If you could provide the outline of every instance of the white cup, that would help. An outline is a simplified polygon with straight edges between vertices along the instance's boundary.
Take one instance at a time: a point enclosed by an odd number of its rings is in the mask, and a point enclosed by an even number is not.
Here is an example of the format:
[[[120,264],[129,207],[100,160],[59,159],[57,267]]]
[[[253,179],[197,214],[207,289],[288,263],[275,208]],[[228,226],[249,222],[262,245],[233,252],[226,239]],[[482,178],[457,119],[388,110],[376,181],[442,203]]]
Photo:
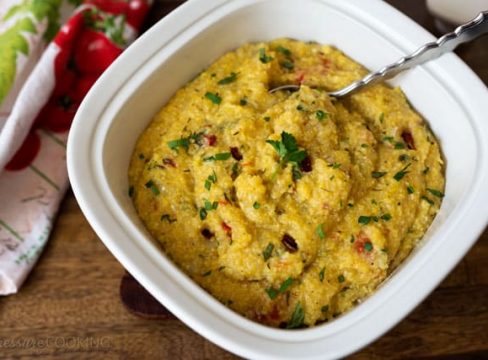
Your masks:
[[[430,12],[437,18],[453,25],[458,25],[467,22],[477,16],[479,12],[488,10],[488,0],[427,0],[427,6]]]

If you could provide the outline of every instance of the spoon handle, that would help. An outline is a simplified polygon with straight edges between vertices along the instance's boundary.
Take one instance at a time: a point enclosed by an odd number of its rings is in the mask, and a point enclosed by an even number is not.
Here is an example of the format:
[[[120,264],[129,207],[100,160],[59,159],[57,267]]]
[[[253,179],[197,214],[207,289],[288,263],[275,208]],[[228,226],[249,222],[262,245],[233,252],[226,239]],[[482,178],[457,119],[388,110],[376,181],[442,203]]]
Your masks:
[[[424,45],[411,54],[400,59],[394,63],[386,66],[376,71],[340,90],[330,93],[331,96],[340,97],[347,95],[356,90],[370,84],[389,79],[406,70],[439,57],[445,53],[453,50],[460,44],[471,41],[480,36],[488,33],[488,11],[484,11],[471,21],[458,27],[452,32],[444,35],[434,42],[428,43]]]

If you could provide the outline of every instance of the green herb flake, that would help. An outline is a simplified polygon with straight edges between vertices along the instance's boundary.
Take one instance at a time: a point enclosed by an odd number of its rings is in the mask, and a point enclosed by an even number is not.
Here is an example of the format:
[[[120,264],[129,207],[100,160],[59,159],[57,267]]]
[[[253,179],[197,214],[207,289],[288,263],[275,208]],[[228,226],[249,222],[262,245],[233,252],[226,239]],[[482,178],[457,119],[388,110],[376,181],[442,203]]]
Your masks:
[[[144,160],[145,158],[144,154],[140,153],[138,156],[140,160]]]
[[[359,216],[358,221],[358,223],[362,225],[365,225],[369,224],[372,219],[372,217],[371,216],[367,216],[361,215],[363,216]]]
[[[402,154],[399,156],[399,160],[402,161],[406,161],[410,159],[410,157],[406,154]]]
[[[321,121],[325,120],[328,116],[328,113],[327,113],[322,110],[317,110],[315,114],[317,119],[320,121]]]
[[[394,146],[394,148],[398,150],[402,149],[406,149],[404,148],[406,147],[404,143],[400,142],[396,142]]]
[[[341,283],[345,282],[345,279],[344,274],[343,276],[342,274],[338,276],[338,280],[340,284]]]
[[[217,182],[217,177],[215,171],[213,171],[213,173],[207,177],[207,179],[205,181],[205,188],[209,191],[211,189],[211,185]]]
[[[371,252],[373,249],[373,245],[372,243],[368,241],[369,242],[365,242],[364,244],[364,248],[367,252]]]
[[[257,210],[258,209],[259,209],[261,205],[260,204],[260,203],[256,201],[255,203],[254,201],[253,208]]]
[[[205,97],[211,101],[213,103],[219,105],[221,103],[222,99],[218,94],[210,92],[207,92],[205,95]]]
[[[324,239],[326,235],[325,234],[325,233],[323,229],[323,224],[319,224],[316,229],[316,233],[319,237],[320,239]]]
[[[329,164],[328,166],[333,168],[334,169],[338,169],[342,166],[341,165],[340,163],[331,163],[333,164]]]
[[[290,57],[292,54],[290,50],[280,45],[280,46],[277,47],[276,50],[277,51],[288,57]]]
[[[181,139],[172,140],[166,143],[171,150],[177,150],[181,147],[187,150],[189,148],[190,142],[189,138],[179,138]]]
[[[288,321],[286,328],[288,329],[292,329],[302,327],[304,323],[304,320],[305,316],[304,311],[299,301],[296,305],[291,317],[290,321]]]
[[[410,184],[407,186],[407,193],[409,194],[413,194],[415,191],[414,187]]]
[[[290,277],[283,281],[283,282],[280,287],[279,290],[280,293],[284,293],[292,284],[293,283],[293,279]]]
[[[328,312],[329,308],[329,306],[327,305],[321,307],[321,312],[325,313]]]
[[[384,113],[381,113],[379,117],[380,124],[381,123],[385,122],[384,121]]]
[[[355,238],[354,235],[351,235],[350,242],[351,244],[355,242]]]
[[[289,162],[293,164],[293,177],[295,180],[301,178],[301,173],[298,168],[302,161],[306,159],[308,155],[305,150],[299,150],[296,140],[293,135],[283,131],[281,134],[281,141],[271,140],[267,140],[266,143],[270,144],[275,150],[278,154],[280,158],[280,164],[283,166]]]
[[[294,63],[290,61],[282,61],[280,65],[285,68],[289,70],[293,70],[294,68]]]
[[[240,173],[240,166],[238,162],[234,163],[231,169],[231,176],[234,181]]]
[[[207,216],[207,212],[205,208],[200,208],[199,212],[199,216],[201,220],[205,220]]]
[[[214,155],[207,157],[206,157],[202,160],[206,162],[211,161],[223,161],[227,160],[231,157],[231,153],[229,152],[225,152],[223,153],[218,153]]]
[[[212,271],[210,270],[202,274],[203,277],[207,277],[207,276],[211,275]]]
[[[297,105],[296,109],[299,111],[304,111],[305,109],[303,105],[302,104],[298,104],[300,105]]]
[[[160,194],[159,188],[156,185],[152,180],[149,180],[145,185],[146,188],[150,189],[153,194],[157,196],[158,195]]]
[[[439,198],[443,198],[445,194],[440,191],[435,189],[430,188],[427,188],[426,190],[433,195]]]
[[[320,282],[323,282],[325,274],[325,267],[323,267],[319,273],[319,278]]]
[[[373,178],[380,178],[387,174],[387,172],[373,171],[371,174]]]
[[[403,169],[396,173],[393,177],[396,181],[400,181],[408,172],[409,171],[405,171],[410,167],[411,164],[406,165]]]
[[[129,197],[133,197],[134,193],[134,186],[130,186],[128,192]]]
[[[237,79],[237,73],[233,72],[230,75],[218,81],[218,85],[226,85],[235,82]]]
[[[263,254],[264,261],[266,261],[272,256],[272,252],[274,248],[274,245],[271,243],[269,243],[265,249],[262,254]]]
[[[271,300],[274,300],[278,295],[278,291],[271,287],[267,289],[266,288],[266,292]]]
[[[271,117],[267,116],[266,115],[263,119],[267,122],[269,122],[271,119]]]
[[[177,221],[176,219],[172,219],[170,215],[168,214],[163,214],[162,216],[161,214],[160,221],[166,221],[171,224],[172,223]]]
[[[420,198],[425,201],[431,205],[434,205],[434,201],[430,199],[424,195]]]
[[[259,60],[263,63],[265,64],[271,62],[273,59],[273,57],[266,55],[265,49],[264,48],[260,48],[259,51]]]
[[[240,102],[239,102],[241,106],[246,106],[248,102],[246,98],[244,98],[240,99]]]
[[[429,167],[425,167],[422,172],[425,176],[429,171],[431,169]]]
[[[384,213],[381,217],[382,220],[387,221],[391,220],[392,218],[391,214],[387,213],[385,215]]]

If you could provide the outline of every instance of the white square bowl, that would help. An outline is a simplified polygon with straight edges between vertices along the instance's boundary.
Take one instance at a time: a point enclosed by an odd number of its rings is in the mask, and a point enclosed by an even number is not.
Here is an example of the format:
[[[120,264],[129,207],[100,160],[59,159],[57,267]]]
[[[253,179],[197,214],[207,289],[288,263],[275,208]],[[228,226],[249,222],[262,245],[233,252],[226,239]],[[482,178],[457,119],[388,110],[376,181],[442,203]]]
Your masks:
[[[425,117],[440,140],[447,163],[447,185],[441,210],[419,246],[391,277],[368,299],[351,311],[329,323],[302,330],[286,330],[269,328],[246,319],[223,306],[178,269],[163,253],[142,225],[129,198],[127,173],[131,153],[138,137],[157,112],[177,90],[220,56],[246,42],[286,37],[335,45],[354,59],[373,69],[395,60],[434,38],[418,25],[388,5],[378,0],[191,0],[155,25],[130,47],[106,72],[90,92],[77,113],[68,141],[68,169],[73,190],[86,217],[106,246],[133,276],[157,299],[179,318],[203,336],[230,351],[248,358],[305,359],[342,357],[371,342],[397,323],[428,295],[470,248],[486,225],[488,217],[488,122],[486,118],[488,95],[486,87],[460,59],[451,54],[397,77],[392,83],[402,87],[414,107]]]

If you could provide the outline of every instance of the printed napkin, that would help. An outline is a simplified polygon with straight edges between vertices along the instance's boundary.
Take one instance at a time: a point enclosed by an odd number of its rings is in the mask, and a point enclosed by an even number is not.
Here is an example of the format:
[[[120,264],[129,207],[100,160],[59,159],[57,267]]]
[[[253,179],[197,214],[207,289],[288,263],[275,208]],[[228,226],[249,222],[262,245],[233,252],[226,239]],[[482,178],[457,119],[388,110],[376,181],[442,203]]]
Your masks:
[[[66,142],[69,128],[78,107],[85,95],[101,74],[135,38],[153,0],[1,0],[0,5],[0,296],[17,292],[38,258],[48,238],[60,203],[68,186],[66,162]],[[60,22],[64,24],[58,32]]]

